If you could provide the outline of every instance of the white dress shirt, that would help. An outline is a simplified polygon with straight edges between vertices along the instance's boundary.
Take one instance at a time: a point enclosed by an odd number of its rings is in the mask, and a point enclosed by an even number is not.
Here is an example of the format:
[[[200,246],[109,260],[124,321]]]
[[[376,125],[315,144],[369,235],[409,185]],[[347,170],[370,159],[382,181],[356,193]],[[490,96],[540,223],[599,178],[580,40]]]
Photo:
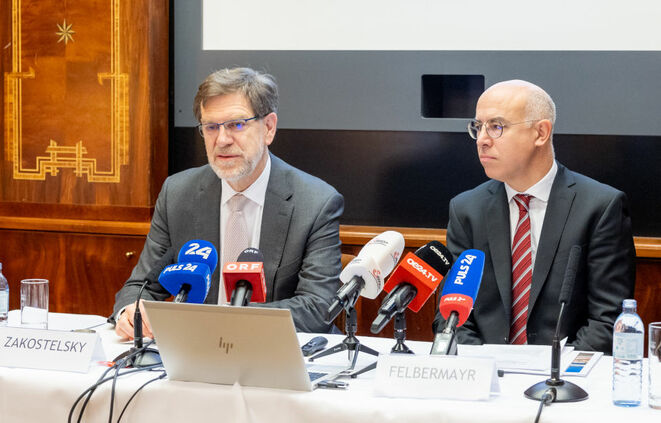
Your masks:
[[[513,199],[516,194],[527,194],[532,196],[529,206],[529,210],[531,229],[532,259],[533,270],[536,257],[536,253],[541,233],[549,197],[551,190],[558,168],[557,164],[554,159],[551,169],[545,176],[533,186],[523,192],[518,192],[505,183],[505,187],[508,200],[510,215],[510,248],[514,238],[516,226],[519,219],[519,207]]]
[[[258,248],[259,246],[261,231],[261,225],[266,192],[270,175],[271,161],[269,155],[264,169],[256,181],[240,193],[248,199],[244,208],[243,213],[246,220],[246,226],[249,232],[250,247]],[[220,247],[222,252],[224,248],[224,235],[226,226],[230,212],[228,202],[237,192],[224,180],[221,180],[222,192],[220,202]],[[221,269],[224,265],[221,253],[219,255],[219,265]],[[219,297],[219,304],[223,304],[227,302]],[[222,272],[220,272],[220,284],[222,284]]]

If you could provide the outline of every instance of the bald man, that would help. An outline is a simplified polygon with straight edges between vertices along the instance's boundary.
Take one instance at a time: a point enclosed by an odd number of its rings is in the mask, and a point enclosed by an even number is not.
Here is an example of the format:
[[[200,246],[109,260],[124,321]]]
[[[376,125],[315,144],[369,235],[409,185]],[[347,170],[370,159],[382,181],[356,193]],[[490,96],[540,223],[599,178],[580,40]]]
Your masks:
[[[595,350],[611,354],[613,324],[621,309],[622,300],[634,296],[635,254],[627,199],[624,193],[572,171],[555,161],[552,137],[556,114],[553,100],[543,89],[526,81],[514,80],[496,84],[486,90],[478,100],[475,117],[468,125],[469,135],[476,141],[477,153],[489,181],[452,199],[450,203],[447,243],[455,258],[466,249],[475,248],[487,253],[483,278],[471,318],[457,331],[458,343],[477,344],[488,343],[551,344],[560,307],[558,301],[570,250],[577,244],[581,249],[577,275],[569,305],[565,310],[561,335],[578,350]],[[443,317],[436,315],[434,330],[443,328]]]

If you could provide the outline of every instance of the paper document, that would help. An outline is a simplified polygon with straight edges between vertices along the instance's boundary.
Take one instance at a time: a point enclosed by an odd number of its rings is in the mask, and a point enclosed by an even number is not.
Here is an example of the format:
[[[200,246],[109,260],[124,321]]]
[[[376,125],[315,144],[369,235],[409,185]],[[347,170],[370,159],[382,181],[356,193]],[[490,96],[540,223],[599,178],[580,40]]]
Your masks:
[[[458,355],[466,357],[490,357],[495,359],[497,368],[506,372],[548,375],[551,370],[551,345],[504,345],[497,344],[475,345],[459,345],[458,347]],[[572,346],[565,346],[563,341],[561,364],[561,376],[586,376],[594,365],[604,353],[598,352],[585,352],[575,351]]]

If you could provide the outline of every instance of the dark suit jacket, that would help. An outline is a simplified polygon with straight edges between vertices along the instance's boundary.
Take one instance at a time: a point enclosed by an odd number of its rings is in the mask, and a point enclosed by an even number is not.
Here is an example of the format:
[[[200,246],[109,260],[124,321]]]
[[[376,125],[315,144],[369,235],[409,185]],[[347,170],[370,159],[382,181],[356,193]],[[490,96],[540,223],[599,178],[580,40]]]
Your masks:
[[[528,313],[527,336],[528,344],[550,344],[555,330],[559,309],[558,299],[571,246],[580,245],[582,253],[572,297],[565,311],[561,337],[568,336],[568,341],[578,349],[611,352],[613,323],[621,310],[622,299],[633,297],[635,277],[635,253],[626,194],[570,170],[559,164],[548,202],[534,265]],[[493,179],[471,190],[463,193],[451,200],[447,236],[448,247],[455,257],[466,249],[475,248],[486,253],[484,273],[476,303],[469,319],[458,331],[459,343],[508,343],[512,297],[511,288],[512,280],[509,211],[504,184]],[[443,324],[443,318],[438,313],[434,322],[434,329]]]
[[[343,211],[343,197],[330,185],[289,165],[271,154],[271,171],[265,198],[259,248],[263,254],[267,294],[267,307],[289,308],[298,331],[327,332],[330,326],[324,322],[331,299],[339,287],[340,260],[339,219]],[[112,319],[118,311],[136,299],[139,288],[146,275],[169,247],[178,252],[184,243],[192,239],[204,239],[215,245],[221,258],[223,253],[219,249],[221,181],[208,164],[178,173],[167,178],[158,197],[148,236],[139,260],[129,279],[117,294]],[[142,297],[147,299],[164,300],[171,295],[158,284],[150,284]],[[220,269],[216,268],[206,303],[217,304]]]

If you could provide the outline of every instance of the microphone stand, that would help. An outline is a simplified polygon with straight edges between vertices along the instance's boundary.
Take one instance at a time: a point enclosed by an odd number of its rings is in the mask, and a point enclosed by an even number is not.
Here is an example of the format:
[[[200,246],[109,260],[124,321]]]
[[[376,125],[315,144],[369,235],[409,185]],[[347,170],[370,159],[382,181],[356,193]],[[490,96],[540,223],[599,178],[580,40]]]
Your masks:
[[[342,342],[330,348],[328,348],[310,357],[309,359],[310,363],[316,359],[330,355],[343,351],[348,351],[348,359],[352,362],[348,370],[353,370],[357,362],[358,353],[361,351],[378,357],[378,352],[360,343],[360,342],[355,335],[357,331],[357,313],[354,306],[349,306],[345,309],[346,313],[345,332],[348,334]],[[349,304],[354,304],[356,301],[350,301]]]
[[[414,354],[410,348],[404,344],[406,337],[406,322],[405,311],[395,313],[394,328],[394,337],[397,343],[391,348],[391,353],[406,354]],[[376,362],[374,362],[360,370],[352,373],[350,378],[355,378],[359,375],[367,372],[376,368]]]
[[[568,381],[563,381],[560,377],[561,347],[560,346],[560,329],[564,311],[566,304],[570,301],[581,254],[581,247],[577,245],[573,245],[570,250],[567,265],[559,298],[560,308],[554,336],[552,342],[552,353],[551,378],[543,382],[537,383],[524,392],[525,396],[530,399],[541,401],[548,404],[550,402],[574,402],[584,400],[588,398],[588,393],[578,386]]]
[[[559,335],[562,318],[564,312],[565,302],[561,302],[559,316],[552,344],[552,356],[551,377],[545,381],[537,383],[525,391],[524,394],[529,399],[547,402],[548,400],[547,393],[551,395],[551,402],[575,402],[584,400],[588,398],[587,392],[578,386],[570,382],[562,380],[560,376],[561,349]]]
[[[457,348],[456,329],[458,322],[458,313],[453,310],[448,318],[442,331],[436,334],[431,348],[430,354],[437,355],[457,355]]]
[[[405,312],[399,312],[395,314],[394,329],[394,336],[396,343],[391,350],[392,353],[397,353],[414,354],[404,343],[406,336],[406,321]]]
[[[149,281],[145,280],[140,289],[137,297],[134,318],[134,345],[128,350],[116,357],[113,361],[118,362],[128,356],[125,367],[141,368],[161,364],[162,362],[159,351],[152,348],[144,348],[142,340],[143,336],[142,325],[142,317],[139,305],[140,298],[143,291]]]

